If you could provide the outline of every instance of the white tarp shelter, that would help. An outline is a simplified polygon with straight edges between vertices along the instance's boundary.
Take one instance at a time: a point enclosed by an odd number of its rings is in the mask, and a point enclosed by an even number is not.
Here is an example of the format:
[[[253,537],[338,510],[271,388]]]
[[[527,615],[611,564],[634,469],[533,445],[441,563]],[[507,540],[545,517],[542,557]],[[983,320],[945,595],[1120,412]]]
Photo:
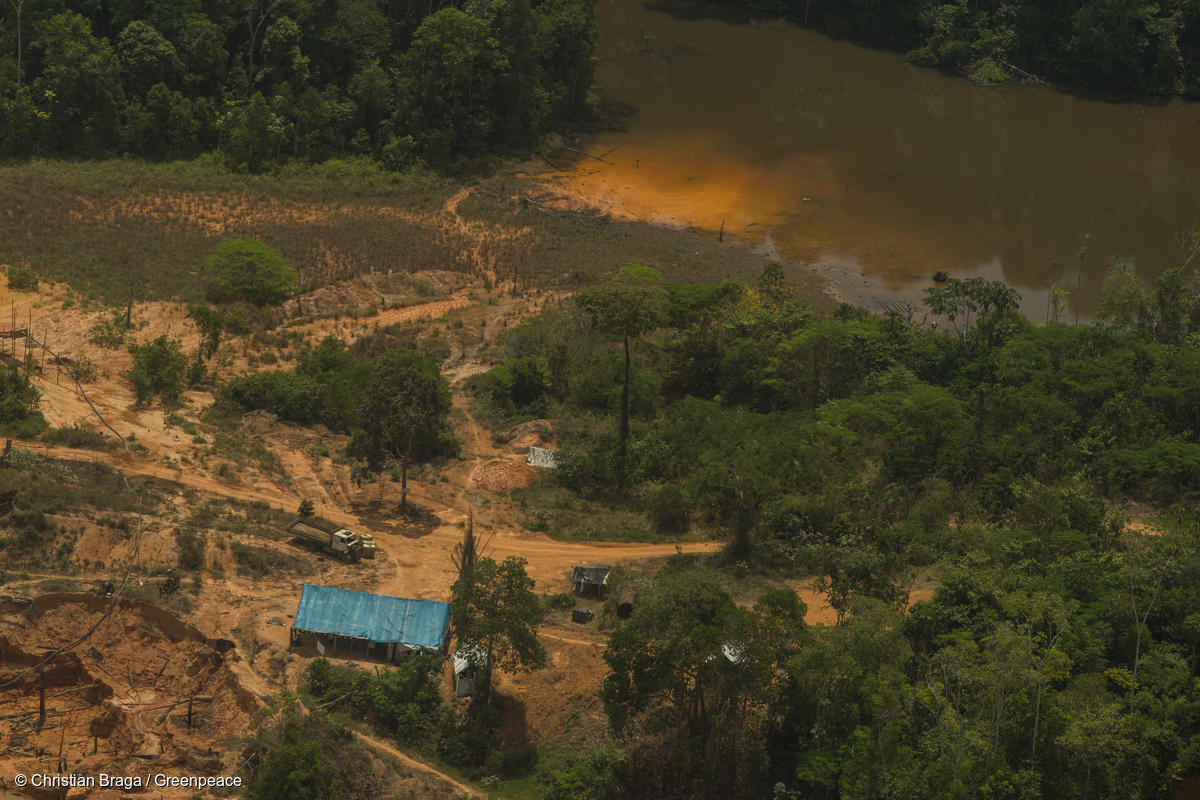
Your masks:
[[[560,466],[559,459],[556,451],[534,446],[530,446],[527,458],[527,464],[534,467],[545,468],[556,468]]]
[[[485,668],[487,661],[486,655],[477,645],[467,644],[458,648],[453,656],[455,695],[459,697],[466,697],[474,694],[478,687],[477,682],[480,671]]]

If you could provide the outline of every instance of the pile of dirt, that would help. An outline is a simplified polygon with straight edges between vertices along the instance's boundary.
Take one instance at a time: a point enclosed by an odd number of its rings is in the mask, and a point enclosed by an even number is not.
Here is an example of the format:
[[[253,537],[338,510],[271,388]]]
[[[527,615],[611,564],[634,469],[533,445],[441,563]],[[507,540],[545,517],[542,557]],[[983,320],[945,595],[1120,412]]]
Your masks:
[[[237,660],[233,641],[209,638],[164,610],[122,599],[107,618],[103,617],[110,601],[94,595],[57,594],[40,597],[31,605],[0,603],[0,686],[0,705],[7,720],[0,727],[1,774],[10,781],[17,774],[148,774],[231,776],[237,771],[237,750],[231,742],[249,733],[259,701],[242,686],[232,669]],[[42,668],[27,672],[53,650],[74,641],[99,622],[97,629],[84,642],[58,655]],[[173,795],[166,789],[164,796],[191,796],[192,790]]]
[[[471,477],[471,485],[486,491],[499,491],[510,492],[515,489],[526,488],[535,481],[538,474],[519,457],[510,458],[494,458],[474,470]]]

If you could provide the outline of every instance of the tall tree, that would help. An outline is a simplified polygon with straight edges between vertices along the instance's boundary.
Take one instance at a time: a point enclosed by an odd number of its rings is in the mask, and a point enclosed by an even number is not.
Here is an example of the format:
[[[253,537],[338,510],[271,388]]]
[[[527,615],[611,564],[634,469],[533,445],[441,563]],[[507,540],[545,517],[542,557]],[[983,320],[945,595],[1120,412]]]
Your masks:
[[[16,50],[16,82],[19,87],[22,82],[23,33],[22,24],[23,12],[26,0],[9,0],[9,4],[13,9],[15,14]]]
[[[87,156],[101,155],[114,149],[118,143],[120,112],[125,100],[120,81],[119,63],[108,41],[94,36],[87,18],[75,13],[61,13],[35,24],[34,49],[40,53],[43,66],[41,74],[34,82],[34,96],[45,98],[44,110],[49,113],[47,149]]]
[[[624,480],[630,425],[629,415],[631,356],[631,340],[662,325],[666,318],[666,294],[661,284],[661,276],[652,269],[638,265],[626,265],[612,278],[603,283],[584,290],[577,295],[576,302],[591,318],[597,329],[622,341],[624,350],[624,367],[619,426],[619,440],[621,469]]]
[[[718,586],[694,575],[672,574],[661,578],[651,591],[643,592],[630,619],[613,632],[603,658],[613,670],[602,689],[606,712],[614,729],[622,730],[632,717],[657,706],[671,709],[674,722],[696,735],[705,731],[713,715],[742,707],[743,694],[763,688],[744,681],[745,673],[754,669],[758,654],[750,647],[755,638],[752,615],[736,607],[731,597]],[[777,599],[768,598],[762,609],[765,614],[771,604],[780,605]]]
[[[525,571],[526,560],[513,556],[499,564],[492,558],[478,559],[452,587],[452,605],[456,635],[466,654],[477,675],[482,675],[482,695],[485,700],[490,696],[492,673],[495,668],[510,672],[536,670],[546,666],[546,652],[537,637],[537,628],[541,618],[541,610],[538,598],[533,592],[534,582]]]
[[[401,460],[402,505],[406,503],[408,466],[411,459],[457,452],[457,444],[446,420],[452,406],[448,385],[436,364],[418,353],[407,350],[393,350],[379,357],[373,365],[371,380],[364,393],[357,414],[360,427],[355,433],[348,448],[351,455],[365,462],[369,469],[378,473],[389,456]]]
[[[414,34],[411,46],[404,56],[401,73],[401,120],[427,156],[445,163],[457,158],[477,156],[486,150],[494,132],[499,111],[497,90],[509,67],[487,22],[450,6],[428,16]]]
[[[256,73],[255,66],[255,53],[259,37],[262,31],[263,26],[280,4],[280,0],[248,0],[246,16],[246,26],[248,37],[248,46],[246,67],[247,85],[247,95],[254,91]]]
[[[116,39],[116,51],[121,64],[122,74],[128,95],[140,97],[145,95],[151,86],[162,82],[174,87],[183,69],[183,65],[173,45],[148,23],[142,20],[136,20],[124,28]]]

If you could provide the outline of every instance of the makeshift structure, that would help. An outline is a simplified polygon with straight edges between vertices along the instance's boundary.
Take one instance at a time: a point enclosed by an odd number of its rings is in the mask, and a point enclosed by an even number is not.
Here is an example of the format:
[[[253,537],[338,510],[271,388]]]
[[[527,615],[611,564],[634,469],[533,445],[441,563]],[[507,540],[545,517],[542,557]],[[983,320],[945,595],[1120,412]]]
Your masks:
[[[309,637],[315,638],[319,653],[331,649],[335,655],[339,647],[350,650],[365,650],[365,654],[379,656],[390,662],[397,662],[413,651],[445,652],[451,609],[449,604],[436,601],[393,597],[337,588],[304,584],[291,632],[291,642],[294,647]]]

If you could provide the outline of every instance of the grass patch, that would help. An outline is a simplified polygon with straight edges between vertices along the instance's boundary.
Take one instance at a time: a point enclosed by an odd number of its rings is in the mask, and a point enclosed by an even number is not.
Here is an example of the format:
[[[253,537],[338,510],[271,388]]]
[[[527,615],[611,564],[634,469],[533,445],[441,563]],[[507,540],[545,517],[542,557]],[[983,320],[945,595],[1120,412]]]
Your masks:
[[[531,530],[544,532],[552,538],[571,541],[608,541],[654,543],[702,539],[694,534],[684,537],[670,536],[655,532],[649,524],[644,513],[631,504],[622,504],[618,501],[597,502],[583,499],[562,488],[550,485],[539,485],[525,489],[515,490],[512,495],[525,511],[524,526]]]
[[[243,577],[260,578],[272,575],[286,574],[291,575],[303,575],[308,573],[307,563],[300,557],[283,553],[273,549],[233,542],[230,548],[239,573]]]
[[[180,569],[191,572],[197,571],[203,568],[205,563],[205,540],[192,530],[181,529],[176,532],[176,543],[179,549],[178,564]]]
[[[77,531],[66,525],[55,524],[54,518],[81,512],[93,518],[110,519],[109,527],[116,527],[114,514],[104,512],[122,512],[126,518],[138,508],[135,492],[126,490],[122,481],[112,470],[102,465],[79,463],[66,464],[37,456],[25,466],[0,469],[0,491],[15,491],[14,508],[0,520],[0,564],[51,567],[64,571],[70,569]],[[155,494],[147,492],[142,500],[145,513],[153,513],[157,505]]]
[[[669,280],[716,280],[757,276],[768,259],[745,248],[719,244],[713,236],[591,214],[549,210],[511,197],[511,174],[486,180],[458,205],[461,216],[510,229],[528,226],[530,233],[516,237],[494,236],[475,243],[436,219],[438,210],[460,185],[424,172],[389,173],[362,162],[343,160],[320,165],[286,167],[274,176],[232,174],[214,159],[202,157],[193,161],[157,164],[120,160],[96,162],[39,161],[0,168],[0,206],[10,212],[0,219],[0,262],[25,264],[41,279],[63,281],[92,298],[123,307],[132,285],[137,299],[203,300],[202,264],[222,237],[251,237],[283,253],[299,270],[302,291],[386,268],[412,273],[424,270],[472,271],[473,265],[465,255],[478,247],[482,258],[504,266],[499,277],[538,287],[572,287],[590,283],[630,262],[652,265]],[[787,269],[804,297],[819,307],[829,306],[816,273],[793,264]],[[437,290],[420,277],[409,284],[414,295],[428,299]],[[517,183],[535,191],[537,183]]]
[[[529,227],[535,234],[517,242],[494,240],[485,245],[497,258],[496,263],[510,265],[520,282],[535,286],[572,288],[596,282],[630,262],[652,266],[668,281],[689,282],[719,282],[728,278],[751,282],[771,260],[744,247],[719,243],[714,235],[636,222],[618,221],[602,215],[583,212],[551,210],[513,197],[510,189],[513,179],[507,175],[489,179],[459,204],[458,211],[464,218],[515,227]],[[797,294],[817,308],[830,308],[834,305],[824,293],[824,282],[815,271],[798,264],[785,265],[790,279],[797,283]]]
[[[286,477],[278,457],[260,441],[218,434],[210,448],[210,454],[226,459],[240,467],[252,464],[265,473],[277,474]]]
[[[111,451],[116,449],[118,442],[108,435],[103,433],[86,429],[79,426],[72,426],[63,428],[52,428],[42,435],[42,440],[50,444],[81,449],[88,449],[104,451]]]
[[[233,235],[257,239],[278,250],[299,266],[303,286],[317,286],[369,272],[404,251],[409,270],[446,268],[447,237],[407,218],[439,207],[455,188],[450,182],[422,172],[388,173],[370,166],[344,161],[305,167],[289,167],[275,176],[233,174],[213,159],[203,157],[190,162],[155,164],[116,160],[97,162],[40,161],[0,168],[0,206],[10,211],[0,222],[0,261],[26,264],[41,277],[66,282],[79,291],[112,304],[122,304],[134,286],[139,300],[174,298],[195,303],[203,299],[202,266],[219,239]],[[319,224],[313,224],[312,213],[323,214]]]

